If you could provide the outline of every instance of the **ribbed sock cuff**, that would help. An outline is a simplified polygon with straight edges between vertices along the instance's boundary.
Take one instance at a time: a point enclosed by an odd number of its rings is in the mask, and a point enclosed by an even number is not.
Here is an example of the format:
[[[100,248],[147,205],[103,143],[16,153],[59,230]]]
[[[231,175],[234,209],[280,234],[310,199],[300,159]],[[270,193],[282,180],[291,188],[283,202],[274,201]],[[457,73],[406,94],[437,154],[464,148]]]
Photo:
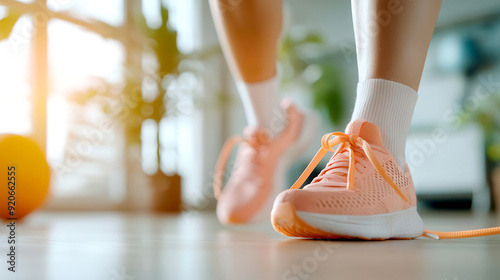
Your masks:
[[[248,124],[252,126],[269,128],[272,122],[273,115],[274,116],[283,114],[280,107],[280,80],[278,76],[276,76],[268,80],[256,83],[248,83],[241,81],[237,81],[236,85],[242,101]]]
[[[385,148],[391,152],[404,171],[405,165],[405,147],[411,121],[418,96],[417,92],[413,89],[403,84],[387,80],[379,79],[369,79],[358,83],[356,100],[352,120],[363,119],[377,125],[383,138]]]

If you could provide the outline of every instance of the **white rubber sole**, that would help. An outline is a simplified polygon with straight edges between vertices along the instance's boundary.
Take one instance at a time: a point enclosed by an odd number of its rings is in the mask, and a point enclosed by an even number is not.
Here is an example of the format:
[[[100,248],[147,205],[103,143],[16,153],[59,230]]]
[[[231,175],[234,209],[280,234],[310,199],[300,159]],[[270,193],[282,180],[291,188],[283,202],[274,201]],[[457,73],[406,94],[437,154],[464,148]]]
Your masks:
[[[385,214],[361,216],[345,215],[335,215],[312,213],[300,211],[296,211],[296,215],[304,222],[309,225],[324,232],[340,236],[349,236],[367,239],[414,238],[422,235],[423,231],[423,222],[419,215],[416,206],[408,209]]]
[[[273,189],[264,207],[251,220],[251,222],[258,222],[270,219],[270,214],[273,207],[274,201],[278,194],[287,188],[285,177],[290,166],[297,158],[301,156],[310,145],[314,139],[315,134],[317,130],[317,126],[319,119],[316,113],[308,111],[303,111],[304,117],[304,122],[298,140],[292,145],[288,149],[280,159],[277,166],[273,180]]]

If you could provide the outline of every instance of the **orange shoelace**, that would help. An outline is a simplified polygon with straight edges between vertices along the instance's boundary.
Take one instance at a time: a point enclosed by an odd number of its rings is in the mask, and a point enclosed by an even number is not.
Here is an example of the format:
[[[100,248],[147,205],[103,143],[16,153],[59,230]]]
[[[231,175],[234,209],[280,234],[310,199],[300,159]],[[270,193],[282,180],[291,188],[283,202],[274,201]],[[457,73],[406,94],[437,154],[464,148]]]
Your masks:
[[[291,188],[292,189],[297,189],[301,187],[304,182],[326,154],[328,151],[337,152],[332,148],[340,144],[349,150],[349,159],[348,176],[347,189],[353,189],[354,185],[354,175],[356,159],[354,148],[360,146],[365,152],[369,160],[377,171],[405,202],[409,203],[408,199],[401,191],[388,175],[374,154],[369,143],[357,135],[350,135],[340,132],[328,133],[322,137],[322,146],[301,175]],[[342,150],[342,147],[337,150],[338,151]],[[331,140],[329,139],[332,137],[336,137]]]
[[[235,146],[243,142],[245,142],[256,149],[260,146],[270,141],[270,139],[268,135],[264,133],[256,133],[252,139],[246,139],[241,136],[237,135],[230,137],[225,143],[221,151],[218,159],[216,163],[213,179],[213,183],[214,197],[218,199],[222,191],[222,187],[226,166],[231,154],[231,153]]]
[[[232,151],[235,146],[245,140],[240,136],[233,136],[227,140],[224,145],[221,151],[218,159],[216,164],[213,179],[213,189],[215,198],[218,199],[222,191],[223,178],[224,176],[226,166]]]
[[[347,187],[349,189],[354,189],[354,174],[356,161],[354,147],[361,147],[367,156],[368,160],[389,185],[405,202],[409,203],[408,198],[403,194],[399,188],[386,173],[383,167],[379,162],[374,154],[372,149],[369,143],[357,135],[351,135],[340,132],[335,132],[324,135],[321,142],[322,146],[318,151],[304,171],[290,189],[299,189],[328,151],[336,153],[344,149],[349,149],[349,161]],[[451,239],[476,237],[500,234],[500,227],[488,228],[453,232],[444,232],[424,230],[422,236],[437,239]],[[340,145],[338,149],[333,148],[338,145]]]

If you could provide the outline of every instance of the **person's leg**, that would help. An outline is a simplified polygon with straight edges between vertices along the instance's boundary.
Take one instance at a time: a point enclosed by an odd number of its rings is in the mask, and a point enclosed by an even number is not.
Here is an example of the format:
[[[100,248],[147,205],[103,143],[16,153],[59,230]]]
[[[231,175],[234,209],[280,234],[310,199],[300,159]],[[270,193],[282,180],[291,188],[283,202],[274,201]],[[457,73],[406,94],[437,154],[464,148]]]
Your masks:
[[[289,101],[285,100],[279,104],[279,81],[276,70],[277,46],[282,24],[282,0],[209,0],[220,42],[226,59],[237,84],[247,118],[248,124],[243,137],[235,137],[227,141],[222,150],[215,169],[214,180],[214,194],[217,199],[217,215],[220,221],[225,224],[246,223],[262,218],[268,220],[273,200],[283,186],[278,182],[284,182],[283,166],[286,162],[284,155],[292,146],[300,151],[305,149],[302,145],[308,144],[301,135],[312,135],[312,133],[304,133],[306,128],[312,127],[305,124],[305,116]],[[223,190],[222,183],[225,172],[225,167],[232,149],[236,143],[240,143],[234,167]]]
[[[405,161],[405,145],[408,132],[417,97],[417,93],[427,52],[441,5],[441,0],[380,0],[366,1],[352,0],[352,9],[357,51],[359,80],[357,98],[352,119],[364,119],[377,125],[381,131],[385,146],[397,160],[399,165],[404,169]]]
[[[405,169],[404,150],[407,135],[417,96],[417,90],[431,37],[440,7],[440,1],[430,0],[352,0],[353,16],[358,55],[359,79],[356,102],[351,122],[344,133],[338,132],[325,135],[322,141],[322,147],[292,188],[280,194],[276,199],[272,213],[272,222],[275,229],[285,235],[312,238],[356,238],[369,239],[414,238],[423,234],[423,224],[416,209],[416,197],[410,172]],[[336,148],[335,153],[320,174],[309,184],[299,189],[303,183],[324,155]]]
[[[426,56],[440,8],[441,0],[421,0],[417,1],[407,0],[376,0],[368,1],[352,0],[352,9],[357,52],[359,80],[378,79],[390,80],[409,86],[417,92]]]
[[[262,128],[271,128],[272,117],[280,114],[279,101],[279,81],[276,70],[277,56],[277,45],[282,26],[282,0],[243,0],[239,1],[217,0],[209,0],[218,36],[226,59],[237,84],[249,125]]]

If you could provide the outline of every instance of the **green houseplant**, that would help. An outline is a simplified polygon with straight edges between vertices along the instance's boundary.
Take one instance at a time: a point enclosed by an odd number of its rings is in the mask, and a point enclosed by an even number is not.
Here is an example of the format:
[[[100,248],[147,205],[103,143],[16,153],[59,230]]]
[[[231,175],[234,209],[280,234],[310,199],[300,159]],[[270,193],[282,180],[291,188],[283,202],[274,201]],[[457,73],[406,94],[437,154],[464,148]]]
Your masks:
[[[312,95],[312,103],[315,108],[321,112],[325,113],[331,124],[335,125],[339,125],[343,124],[347,99],[346,101],[343,90],[342,74],[340,70],[336,65],[335,56],[330,53],[323,51],[326,44],[320,35],[315,33],[306,33],[301,36],[295,36],[290,32],[285,34],[279,49],[279,58],[282,65],[284,80],[285,84],[294,82],[298,80],[310,88]],[[305,78],[305,73],[312,69],[316,72],[313,78]]]
[[[487,100],[480,101],[478,104],[473,110],[465,110],[459,115],[460,124],[475,123],[479,125],[483,131],[485,143],[486,165],[487,176],[491,187],[493,203],[497,211],[500,211],[500,113],[500,92],[496,91],[490,91]]]
[[[73,94],[70,101],[82,105],[88,102],[97,102],[102,108],[103,112],[111,116],[114,121],[122,124],[125,135],[125,151],[127,160],[126,169],[128,180],[134,180],[134,176],[138,177],[137,171],[140,167],[138,160],[142,143],[140,135],[143,123],[147,120],[153,120],[156,126],[156,150],[157,172],[148,176],[152,187],[152,207],[154,211],[161,212],[181,211],[181,176],[175,172],[167,175],[161,170],[162,161],[177,159],[169,158],[165,159],[162,155],[162,147],[160,143],[160,122],[167,117],[176,117],[176,100],[169,97],[167,90],[168,82],[176,79],[180,73],[179,64],[183,58],[177,46],[177,33],[169,26],[169,10],[161,3],[161,24],[156,28],[149,27],[141,11],[133,15],[129,39],[124,42],[127,46],[128,51],[125,63],[125,79],[123,84],[112,85],[101,79],[101,85]],[[141,60],[143,53],[148,53],[154,60],[151,67],[143,67]],[[147,88],[154,88],[156,93],[152,96],[146,96],[144,90],[144,80],[148,81]],[[169,135],[170,138],[176,135]]]

